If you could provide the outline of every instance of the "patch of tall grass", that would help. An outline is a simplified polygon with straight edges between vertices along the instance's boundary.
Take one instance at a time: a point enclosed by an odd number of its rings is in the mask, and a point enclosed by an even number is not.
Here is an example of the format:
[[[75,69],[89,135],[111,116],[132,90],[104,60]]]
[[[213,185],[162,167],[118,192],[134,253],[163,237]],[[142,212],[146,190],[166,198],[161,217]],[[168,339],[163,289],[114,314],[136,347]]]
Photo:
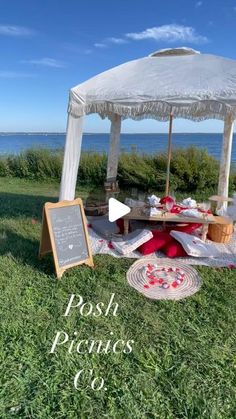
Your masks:
[[[171,161],[171,169],[170,182],[172,190],[188,192],[193,192],[206,189],[216,190],[218,181],[219,169],[219,162],[211,156],[205,150],[194,147],[190,147],[185,149],[174,150]],[[167,157],[164,153],[151,155],[145,154],[141,155],[134,150],[130,153],[121,152],[118,169],[118,176],[120,187],[136,187],[145,191],[153,189],[163,191],[165,186]],[[61,150],[52,151],[44,149],[32,149],[18,155],[2,156],[0,159],[0,177],[15,177],[39,180],[53,179],[59,181],[61,176],[63,158],[63,154]],[[107,155],[95,152],[82,152],[78,176],[78,183],[83,185],[102,186],[106,177]],[[230,183],[230,190],[236,189],[236,174],[235,169],[231,172]]]

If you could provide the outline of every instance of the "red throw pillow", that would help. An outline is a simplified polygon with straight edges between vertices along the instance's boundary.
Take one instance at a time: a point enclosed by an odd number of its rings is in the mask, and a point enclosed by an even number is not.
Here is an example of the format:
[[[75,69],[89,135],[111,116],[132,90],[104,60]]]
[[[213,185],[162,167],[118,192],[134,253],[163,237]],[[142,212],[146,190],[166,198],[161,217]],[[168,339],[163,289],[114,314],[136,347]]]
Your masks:
[[[180,257],[184,257],[188,256],[187,254],[180,243],[177,240],[173,239],[162,248],[162,250],[165,254],[166,256],[171,258]]]
[[[161,198],[160,203],[162,204],[171,203],[173,202],[174,204],[175,200],[170,196],[165,196]]]
[[[144,255],[147,255],[159,250],[163,247],[168,243],[173,240],[169,233],[165,232],[156,231],[152,231],[154,237],[145,243],[140,246],[137,250]]]
[[[167,237],[167,235],[171,237],[169,234],[169,232],[160,230],[151,230],[151,231],[153,235],[153,237],[161,237],[162,233],[163,235],[163,237]]]
[[[171,230],[184,232],[190,234],[201,226],[201,224],[197,223],[190,223],[188,224],[183,226],[179,225],[175,226],[167,226],[165,230],[165,231],[170,232]]]

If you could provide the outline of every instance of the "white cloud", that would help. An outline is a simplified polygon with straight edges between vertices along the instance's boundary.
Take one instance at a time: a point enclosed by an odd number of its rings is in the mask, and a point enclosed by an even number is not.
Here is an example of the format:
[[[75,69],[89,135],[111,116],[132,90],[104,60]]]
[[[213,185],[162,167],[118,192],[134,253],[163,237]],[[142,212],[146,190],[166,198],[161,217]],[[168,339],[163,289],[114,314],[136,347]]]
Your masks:
[[[126,33],[126,37],[133,40],[140,40],[151,39],[157,41],[165,41],[169,42],[182,41],[195,43],[206,42],[207,38],[204,36],[198,34],[193,27],[174,24],[168,24],[170,25],[165,25],[157,27],[149,28],[141,32],[133,33]]]
[[[25,60],[21,62],[35,65],[39,65],[48,67],[59,68],[64,68],[65,66],[65,64],[59,61],[52,58],[40,58],[42,59]]]
[[[195,5],[196,8],[201,7],[203,3],[202,1],[197,1]]]
[[[116,44],[124,44],[128,42],[127,40],[122,38],[111,37],[106,39],[108,40],[106,41]]]
[[[105,39],[101,42],[96,43],[95,42],[94,47],[99,48],[108,48],[110,45],[111,44],[121,45],[127,43],[128,41],[127,39],[112,37],[110,37]]]
[[[35,74],[26,73],[11,71],[0,71],[0,78],[6,78],[10,79],[21,78],[28,78],[35,77]]]
[[[94,47],[99,48],[105,48],[108,46],[104,43],[96,43],[95,42]]]
[[[164,25],[157,27],[149,28],[144,30],[140,32],[128,33],[125,34],[125,38],[110,37],[105,39],[101,42],[95,43],[93,47],[100,48],[106,48],[110,46],[110,44],[122,45],[128,42],[128,40],[136,40],[134,41],[150,39],[157,41],[161,41],[172,42],[181,41],[195,43],[207,42],[208,41],[207,37],[200,35],[196,31],[193,27],[189,26],[174,24],[170,24],[168,25]],[[199,1],[195,4],[198,4],[198,7],[203,3]]]
[[[12,25],[8,25],[0,24],[0,35],[16,37],[21,37],[30,36],[34,34],[34,31],[30,29],[25,27]]]

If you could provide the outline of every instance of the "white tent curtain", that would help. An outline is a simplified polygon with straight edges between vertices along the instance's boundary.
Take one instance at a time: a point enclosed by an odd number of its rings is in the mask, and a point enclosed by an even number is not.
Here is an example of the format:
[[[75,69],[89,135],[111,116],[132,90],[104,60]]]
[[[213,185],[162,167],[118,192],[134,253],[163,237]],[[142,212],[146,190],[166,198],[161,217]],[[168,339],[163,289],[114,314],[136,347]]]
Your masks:
[[[62,174],[60,190],[60,195],[59,200],[73,200],[75,196],[76,185],[79,163],[80,159],[82,139],[83,129],[83,117],[76,118],[69,114],[68,113],[67,128],[66,139],[64,153],[64,157]]]
[[[230,172],[232,145],[233,136],[234,120],[229,116],[225,118],[224,125],[224,130],[222,148],[220,167],[219,181],[218,186],[218,195],[221,196],[228,197],[229,178]],[[227,208],[227,202],[218,203],[218,210],[222,208]]]
[[[119,152],[120,141],[121,121],[121,116],[116,114],[114,114],[111,118],[110,140],[108,157],[107,170],[107,180],[113,179],[117,177],[118,164]]]

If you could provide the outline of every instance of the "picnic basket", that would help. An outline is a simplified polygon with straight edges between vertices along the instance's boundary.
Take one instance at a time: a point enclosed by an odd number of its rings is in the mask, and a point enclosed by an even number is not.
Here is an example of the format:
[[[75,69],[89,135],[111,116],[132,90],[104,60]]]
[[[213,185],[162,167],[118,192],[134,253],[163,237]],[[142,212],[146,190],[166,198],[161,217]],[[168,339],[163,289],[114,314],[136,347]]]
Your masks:
[[[224,217],[218,216],[217,219],[218,222],[214,224],[210,224],[209,227],[208,232],[208,236],[212,241],[220,243],[227,243],[231,240],[234,228],[233,227],[233,223],[231,219]]]

